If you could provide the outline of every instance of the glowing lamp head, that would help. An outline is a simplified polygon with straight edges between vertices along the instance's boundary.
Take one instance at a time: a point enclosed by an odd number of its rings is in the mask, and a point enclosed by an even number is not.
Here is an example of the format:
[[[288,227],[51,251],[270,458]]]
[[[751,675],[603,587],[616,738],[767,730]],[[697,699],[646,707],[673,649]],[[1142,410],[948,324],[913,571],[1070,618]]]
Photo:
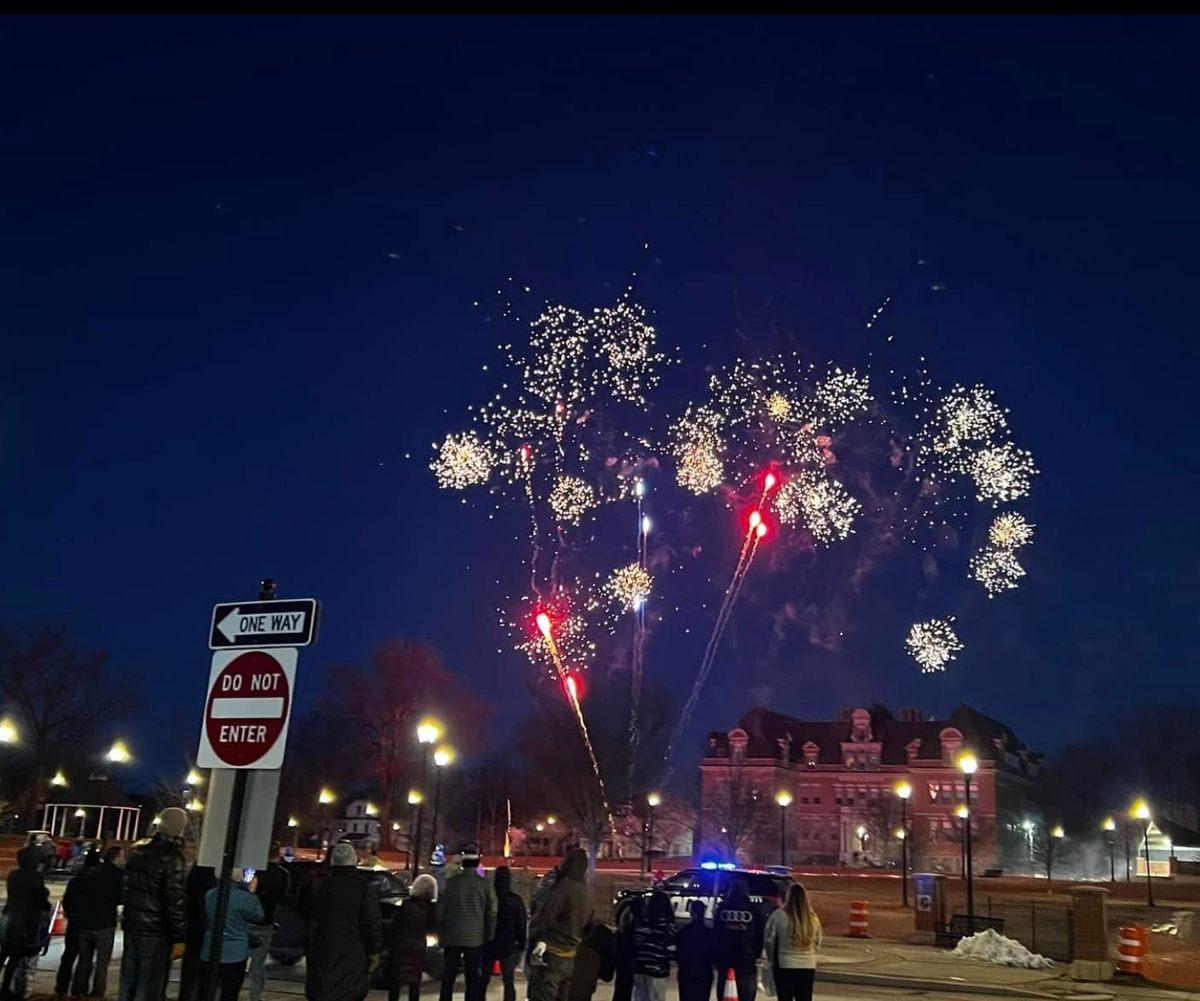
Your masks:
[[[1065,837],[1065,833],[1064,828],[1060,825],[1055,825],[1051,832],[1051,836],[1057,839],[1061,839]]]
[[[123,741],[117,740],[112,745],[106,755],[108,761],[121,764],[128,763],[131,759],[131,754],[127,746]]]
[[[65,787],[67,784],[67,780],[65,775],[61,769],[58,769],[50,781],[51,786],[58,787]]]
[[[958,765],[961,771],[966,775],[972,775],[976,773],[978,769],[978,760],[971,752],[965,752],[959,756]]]
[[[661,795],[657,792],[652,792],[647,795],[647,803],[651,808],[655,808],[661,804]]]
[[[367,817],[377,817],[379,813],[379,809],[377,805],[368,801],[365,805],[364,812]]]
[[[434,751],[434,762],[437,767],[441,768],[452,764],[455,758],[454,751],[448,747],[441,747]]]
[[[78,808],[74,813],[75,818],[82,818],[86,817],[86,810],[82,808]]]
[[[1133,805],[1131,809],[1132,816],[1139,820],[1145,821],[1149,821],[1151,814],[1150,808],[1148,802],[1143,799],[1139,799]]]
[[[392,824],[392,828],[393,832],[397,832],[400,830],[401,826],[399,823],[394,821]]]
[[[1032,833],[1035,827],[1035,825],[1033,821],[1029,819],[1025,819],[1022,824],[1022,828],[1024,829],[1026,833]]]
[[[549,815],[546,819],[546,824],[549,826],[554,826],[556,823],[556,817],[553,815]]]
[[[1107,817],[1102,824],[1102,829],[1107,832],[1115,831],[1116,825],[1114,818],[1110,817]]]
[[[420,744],[427,745],[435,743],[440,737],[442,733],[442,728],[440,724],[432,720],[425,720],[420,723],[417,728],[417,737]]]
[[[863,825],[859,825],[856,829],[856,836],[860,839],[865,839],[868,833],[866,827]]]
[[[190,769],[185,778],[185,785],[190,786],[197,786],[203,783],[204,779],[202,775],[195,769]]]
[[[187,811],[193,813],[201,813],[204,809],[204,803],[198,798],[194,798],[186,804]]]
[[[552,622],[549,615],[545,612],[539,612],[535,619],[537,627],[543,636],[548,640],[551,638],[552,628]]]
[[[293,816],[289,816],[287,823],[287,827],[290,829],[298,828],[299,824],[299,820]]]
[[[0,744],[13,744],[17,742],[18,738],[17,730],[14,724],[8,719],[0,720]]]
[[[969,808],[965,805],[960,805],[955,812],[957,817],[961,820],[965,820],[969,815]]]
[[[319,790],[318,799],[319,805],[326,806],[331,805],[335,802],[336,797],[333,791],[326,787],[324,787]]]
[[[906,836],[906,831],[902,828],[897,828],[894,834],[895,838],[901,841],[905,840]]]
[[[793,803],[793,796],[788,790],[781,790],[776,793],[775,799],[776,803],[782,808],[785,808]]]
[[[762,515],[760,511],[756,509],[751,512],[749,516],[749,520],[748,524],[751,529],[757,529],[762,523]]]
[[[539,833],[544,832],[544,825],[541,823],[537,823],[535,826],[535,830]]]
[[[420,790],[412,789],[407,793],[407,801],[409,805],[418,805],[422,803],[424,798],[423,794]]]
[[[902,800],[908,800],[911,796],[913,790],[911,784],[903,781],[896,784],[894,788],[895,795]]]

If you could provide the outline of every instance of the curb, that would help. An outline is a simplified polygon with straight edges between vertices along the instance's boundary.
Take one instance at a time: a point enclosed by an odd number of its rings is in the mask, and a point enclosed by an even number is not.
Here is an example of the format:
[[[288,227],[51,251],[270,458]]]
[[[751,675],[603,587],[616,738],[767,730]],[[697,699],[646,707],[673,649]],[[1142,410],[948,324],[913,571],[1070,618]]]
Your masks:
[[[984,985],[881,974],[845,972],[818,967],[815,980],[828,982],[945,993],[974,994],[1017,998],[1050,999],[1054,1001],[1065,1001],[1070,995],[1053,994],[1017,987],[998,985]]]

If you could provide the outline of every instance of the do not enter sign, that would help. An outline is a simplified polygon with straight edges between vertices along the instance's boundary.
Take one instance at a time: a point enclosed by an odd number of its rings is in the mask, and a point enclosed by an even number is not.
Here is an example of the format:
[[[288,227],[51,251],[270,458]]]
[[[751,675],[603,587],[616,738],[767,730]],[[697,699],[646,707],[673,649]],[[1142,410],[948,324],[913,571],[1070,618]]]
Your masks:
[[[199,767],[272,769],[280,768],[283,763],[297,657],[295,648],[265,650],[233,650],[216,652],[213,658],[197,763]]]

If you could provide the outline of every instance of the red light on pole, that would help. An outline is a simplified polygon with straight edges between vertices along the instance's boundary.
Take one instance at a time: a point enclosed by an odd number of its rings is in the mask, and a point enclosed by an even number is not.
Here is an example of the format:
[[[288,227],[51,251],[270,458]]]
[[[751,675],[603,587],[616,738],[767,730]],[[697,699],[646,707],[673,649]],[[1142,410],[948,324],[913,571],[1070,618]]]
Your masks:
[[[539,612],[536,616],[536,623],[539,630],[548,641],[551,638],[552,624],[550,617],[546,612]]]

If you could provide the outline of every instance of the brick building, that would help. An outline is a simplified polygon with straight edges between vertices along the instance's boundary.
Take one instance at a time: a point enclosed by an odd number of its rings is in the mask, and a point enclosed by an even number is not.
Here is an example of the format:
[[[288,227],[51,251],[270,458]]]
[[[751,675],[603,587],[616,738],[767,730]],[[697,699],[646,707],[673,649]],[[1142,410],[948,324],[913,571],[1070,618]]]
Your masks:
[[[964,705],[942,720],[931,720],[915,710],[903,710],[895,717],[883,706],[842,711],[834,721],[803,721],[762,708],[750,709],[728,733],[711,733],[701,767],[700,852],[736,858],[745,863],[777,864],[785,851],[787,864],[886,865],[900,858],[901,805],[893,790],[902,780],[913,788],[908,804],[908,837],[914,868],[956,872],[960,870],[964,821],[958,815],[966,801],[966,781],[957,764],[961,752],[970,751],[980,762],[970,784],[973,845],[976,871],[1012,865],[1025,857],[1023,821],[1030,811],[1041,755],[1029,752],[1008,727]],[[791,804],[781,808],[775,799],[781,791],[791,795]]]

